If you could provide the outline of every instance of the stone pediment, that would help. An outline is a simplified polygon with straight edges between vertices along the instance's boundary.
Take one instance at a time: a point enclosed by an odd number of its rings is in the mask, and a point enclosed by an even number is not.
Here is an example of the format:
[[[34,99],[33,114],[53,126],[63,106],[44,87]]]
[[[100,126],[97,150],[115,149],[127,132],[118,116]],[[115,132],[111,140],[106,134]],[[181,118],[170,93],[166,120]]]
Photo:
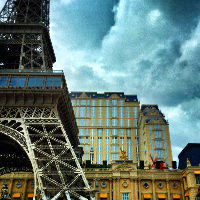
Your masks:
[[[79,98],[88,98],[88,97],[84,91],[80,96]]]
[[[111,170],[116,171],[130,171],[137,170],[136,164],[132,163],[123,163],[121,164],[113,164],[113,168],[112,166],[113,169]]]

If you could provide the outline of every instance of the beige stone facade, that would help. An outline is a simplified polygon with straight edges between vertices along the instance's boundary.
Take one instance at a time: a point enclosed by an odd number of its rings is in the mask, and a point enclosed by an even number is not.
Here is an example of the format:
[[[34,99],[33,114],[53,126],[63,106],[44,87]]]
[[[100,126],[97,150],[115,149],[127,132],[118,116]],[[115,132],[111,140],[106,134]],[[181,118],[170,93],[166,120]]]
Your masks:
[[[195,200],[200,184],[200,167],[188,167],[184,170],[159,170],[153,169],[151,170],[147,169],[145,170],[137,169],[137,164],[119,163],[112,164],[111,168],[85,168],[84,170],[87,178],[91,187],[97,190],[96,196],[96,200],[160,200],[179,200]],[[34,192],[33,173],[25,172],[12,173],[0,176],[0,188],[2,188],[2,184],[7,183],[12,198],[17,200],[22,199],[27,200],[31,200]]]

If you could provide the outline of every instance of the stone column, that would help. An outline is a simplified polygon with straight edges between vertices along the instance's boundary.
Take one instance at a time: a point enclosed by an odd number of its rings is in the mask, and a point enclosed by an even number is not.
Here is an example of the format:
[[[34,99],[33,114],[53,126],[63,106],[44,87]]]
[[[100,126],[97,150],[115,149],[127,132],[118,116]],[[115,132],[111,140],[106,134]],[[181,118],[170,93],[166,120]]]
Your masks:
[[[117,199],[120,199],[120,178],[118,178],[117,181],[117,186],[116,184],[117,190]]]
[[[13,177],[10,182],[10,185],[8,193],[11,195],[13,184]]]
[[[113,180],[111,179],[109,179],[110,183],[110,190],[109,199],[112,200],[113,198],[112,199],[113,191],[113,186],[112,188],[113,184],[112,185]]]
[[[130,179],[131,185],[131,199],[134,200],[135,199],[134,196],[134,192],[135,194],[134,189],[134,183],[133,185],[134,181],[133,179]]]
[[[113,200],[117,199],[116,198],[116,178],[114,178],[113,181]]]
[[[138,181],[136,180],[134,181],[135,185],[135,200],[138,200]]]
[[[181,185],[181,195],[183,200],[185,200],[184,187],[182,181],[180,181]]]
[[[141,197],[141,181],[142,180],[138,179],[138,184],[139,196],[139,200],[143,199]]]
[[[168,195],[167,199],[170,200],[171,200],[170,195],[170,191],[169,180],[167,178],[166,182],[167,186],[167,197]]]
[[[156,195],[155,188],[155,179],[152,179],[152,185],[153,195],[153,199],[157,200],[156,199]]]
[[[27,187],[27,179],[25,179],[24,182],[24,186],[23,190],[22,199],[26,199],[26,195]]]

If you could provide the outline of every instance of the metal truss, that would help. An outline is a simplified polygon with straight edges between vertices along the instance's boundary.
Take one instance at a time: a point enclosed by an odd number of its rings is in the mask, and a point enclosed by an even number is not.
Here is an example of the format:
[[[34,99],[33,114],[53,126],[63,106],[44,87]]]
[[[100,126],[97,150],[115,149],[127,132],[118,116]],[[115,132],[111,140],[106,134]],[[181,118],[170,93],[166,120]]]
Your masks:
[[[1,11],[0,14],[0,68],[5,69],[15,69],[48,70],[52,70],[53,64],[56,60],[51,42],[49,35],[49,8],[50,0],[7,0],[5,5]]]
[[[35,191],[36,199],[57,199],[62,194],[66,194],[67,199],[89,199],[89,186],[84,174],[69,140],[68,135],[63,127],[56,108],[52,107],[0,107],[0,132],[8,136],[19,144],[27,154],[32,164],[35,178]]]
[[[27,23],[32,24],[30,23],[38,24],[42,24],[48,28],[49,28],[49,12],[50,0],[7,0],[5,5],[0,13],[0,22],[9,23],[14,23],[12,24],[19,23],[17,24],[23,23]]]

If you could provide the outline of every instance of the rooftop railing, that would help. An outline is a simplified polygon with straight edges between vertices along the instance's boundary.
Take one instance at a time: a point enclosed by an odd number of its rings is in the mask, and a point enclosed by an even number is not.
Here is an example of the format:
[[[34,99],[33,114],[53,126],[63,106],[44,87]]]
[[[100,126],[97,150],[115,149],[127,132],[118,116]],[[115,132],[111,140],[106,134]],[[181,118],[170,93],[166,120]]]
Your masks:
[[[0,73],[64,73],[63,70],[35,70],[21,69],[0,69]]]

